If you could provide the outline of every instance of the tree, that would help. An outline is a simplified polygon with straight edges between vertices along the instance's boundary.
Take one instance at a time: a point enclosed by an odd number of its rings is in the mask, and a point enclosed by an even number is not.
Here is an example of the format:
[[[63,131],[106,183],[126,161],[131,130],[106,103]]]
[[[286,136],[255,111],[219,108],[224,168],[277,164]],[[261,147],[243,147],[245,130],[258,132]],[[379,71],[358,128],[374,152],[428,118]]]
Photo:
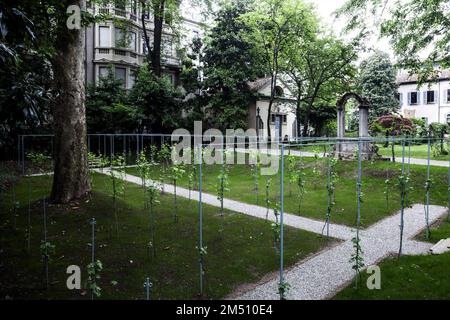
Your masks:
[[[410,119],[404,118],[400,116],[394,115],[383,115],[377,119],[372,123],[370,128],[372,135],[380,134],[386,137],[386,147],[388,147],[388,140],[389,136],[400,136],[411,135],[415,132],[415,127],[413,123]],[[395,162],[395,141],[393,140],[391,145],[392,157],[393,162]]]
[[[18,135],[30,130],[49,130],[49,124],[51,119],[49,106],[51,99],[49,94],[52,82],[51,66],[43,51],[37,50],[37,40],[35,26],[22,7],[18,5],[16,1],[8,1],[0,3],[0,127],[0,142],[1,154],[6,155],[12,154],[14,146],[17,146],[16,140]]]
[[[52,103],[52,112],[54,131],[54,156],[55,160],[53,184],[51,197],[54,202],[68,202],[76,198],[80,198],[90,191],[89,174],[87,156],[86,138],[84,50],[85,42],[84,36],[85,32],[83,27],[70,28],[68,23],[72,17],[67,13],[69,7],[74,6],[81,9],[78,13],[75,9],[75,20],[87,18],[84,13],[86,1],[80,0],[44,0],[42,1],[23,1],[19,3],[12,1],[6,1],[4,8],[8,8],[26,18],[27,23],[14,25],[15,32],[22,32],[29,37],[31,32],[33,33],[33,41],[24,43],[26,50],[34,51],[44,57],[51,69],[52,92],[54,99]],[[31,97],[36,99],[36,90]],[[83,23],[87,23],[88,19],[82,19]]]
[[[66,9],[71,5],[78,5],[82,10],[86,10],[86,0],[66,0],[64,1],[50,1],[56,13],[54,27],[55,37],[55,53],[52,59],[52,63],[57,90],[57,94],[53,108],[54,128],[54,147],[55,161],[53,185],[51,195],[51,199],[56,202],[66,203],[83,196],[90,192],[90,186],[86,139],[85,92],[85,28],[68,30]]]
[[[139,112],[135,106],[129,105],[128,96],[121,80],[115,79],[112,67],[110,67],[107,74],[99,78],[99,83],[88,86],[87,91],[86,103],[87,119],[88,129],[95,133],[106,132],[104,133],[119,132],[130,132],[139,127],[139,123],[143,120],[143,115]]]
[[[280,72],[283,70],[281,62],[289,46],[298,41],[304,41],[314,35],[316,20],[312,12],[311,6],[306,5],[299,0],[262,0],[257,3],[252,11],[243,15],[243,19],[252,31],[249,35],[252,40],[258,45],[263,54],[266,74],[271,78],[270,85],[271,90],[267,118],[267,123],[270,123],[272,107],[276,97],[276,89]],[[272,132],[268,130],[269,140]]]
[[[144,38],[149,64],[154,74],[158,78],[162,76],[161,59],[161,53],[164,29],[166,25],[175,32],[175,28],[180,20],[179,8],[181,1],[179,0],[139,0],[142,8],[141,23],[144,33]],[[147,32],[146,21],[150,12],[153,14],[153,35],[151,38]],[[208,9],[210,7],[212,0],[193,0],[193,4],[205,4]],[[178,37],[175,33],[173,36]],[[126,0],[118,0],[122,2]]]
[[[247,83],[263,75],[261,53],[256,45],[244,37],[252,30],[239,18],[249,11],[249,1],[236,0],[227,4],[218,12],[214,26],[208,34],[205,40],[206,47],[202,53],[203,71],[205,76],[204,89],[209,97],[209,108],[215,127],[225,129],[247,128],[247,114],[249,101],[255,96],[248,87]]]
[[[338,11],[338,15],[348,17],[349,22],[346,30],[359,30],[362,36],[367,35],[367,21],[380,21],[380,36],[389,38],[398,59],[398,66],[418,75],[420,84],[437,77],[438,73],[435,67],[438,63],[442,69],[450,68],[450,52],[449,48],[450,38],[450,2],[441,0],[413,0],[390,2],[386,0],[348,0],[346,4]]]
[[[369,122],[384,115],[395,113],[400,109],[400,103],[396,96],[397,95],[396,72],[392,65],[388,54],[381,52],[377,52],[362,62],[360,67],[359,84],[362,95],[370,102],[369,117]]]
[[[327,121],[336,117],[335,103],[338,98],[352,86],[352,82],[355,72],[355,68],[352,63],[357,59],[356,48],[356,43],[352,42],[348,44],[331,36],[322,35],[318,32],[317,36],[302,44],[298,41],[288,48],[287,69],[287,73],[290,79],[289,82],[297,99],[296,111],[298,122],[297,132],[300,132],[300,125],[303,124],[303,137],[308,134],[309,126],[313,124],[318,134]]]
[[[171,132],[180,125],[181,118],[181,94],[178,90],[174,88],[168,77],[159,77],[155,76],[148,66],[144,65],[138,69],[135,83],[129,95],[128,104],[135,106],[137,114],[143,118],[142,124],[142,130],[145,126],[146,131],[159,133],[164,132]]]

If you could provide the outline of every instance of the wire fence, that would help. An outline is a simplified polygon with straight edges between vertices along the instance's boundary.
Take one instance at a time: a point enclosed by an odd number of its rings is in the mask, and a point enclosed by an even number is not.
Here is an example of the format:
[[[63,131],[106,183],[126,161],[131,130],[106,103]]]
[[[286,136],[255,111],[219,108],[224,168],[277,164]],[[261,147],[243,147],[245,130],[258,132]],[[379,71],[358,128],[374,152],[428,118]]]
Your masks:
[[[430,236],[430,195],[433,189],[431,168],[434,163],[433,152],[437,153],[441,166],[448,167],[446,181],[439,180],[441,189],[447,190],[447,205],[450,211],[450,169],[449,140],[440,138],[388,137],[339,138],[335,137],[298,138],[270,143],[261,137],[233,137],[227,141],[217,141],[213,135],[205,138],[210,143],[204,143],[205,136],[180,136],[172,142],[172,135],[152,134],[92,134],[87,137],[88,151],[112,159],[118,155],[126,155],[126,165],[134,165],[143,150],[151,157],[149,150],[151,146],[161,147],[166,144],[173,146],[179,142],[179,138],[189,139],[197,163],[198,205],[199,290],[202,295],[205,287],[204,273],[204,228],[203,219],[205,168],[206,164],[203,159],[205,148],[217,149],[223,160],[226,153],[231,153],[234,158],[239,153],[247,153],[247,163],[252,156],[257,163],[250,163],[258,166],[259,156],[265,154],[275,157],[271,160],[279,163],[279,171],[275,174],[279,181],[277,199],[267,210],[274,214],[279,232],[279,290],[280,298],[285,298],[286,291],[284,248],[284,224],[287,204],[292,208],[293,198],[287,195],[286,189],[294,179],[299,189],[304,188],[302,170],[311,170],[311,164],[305,163],[301,160],[320,163],[322,170],[316,179],[322,179],[326,186],[321,192],[326,193],[326,208],[323,212],[322,219],[324,223],[322,234],[327,237],[334,237],[329,228],[333,218],[332,214],[336,195],[339,191],[336,186],[336,161],[347,161],[351,169],[356,171],[354,200],[355,206],[354,216],[356,255],[361,254],[360,237],[361,222],[364,215],[363,203],[365,198],[365,177],[370,163],[391,163],[397,158],[397,165],[391,169],[379,169],[376,174],[386,171],[388,177],[384,181],[396,179],[395,186],[399,193],[400,201],[399,242],[398,256],[402,256],[403,247],[404,213],[409,204],[412,164],[426,166],[423,195],[424,203],[424,218],[426,225],[426,237]],[[33,152],[45,152],[52,160],[54,155],[52,135],[24,135],[19,137],[17,159],[23,173],[27,172],[27,155]],[[389,155],[379,156],[380,148],[385,148]],[[420,152],[415,150],[415,146],[422,146]],[[223,161],[217,165],[223,166],[227,164]],[[295,157],[295,165],[290,165]],[[397,175],[391,173],[398,170]],[[317,169],[314,163],[313,170]]]

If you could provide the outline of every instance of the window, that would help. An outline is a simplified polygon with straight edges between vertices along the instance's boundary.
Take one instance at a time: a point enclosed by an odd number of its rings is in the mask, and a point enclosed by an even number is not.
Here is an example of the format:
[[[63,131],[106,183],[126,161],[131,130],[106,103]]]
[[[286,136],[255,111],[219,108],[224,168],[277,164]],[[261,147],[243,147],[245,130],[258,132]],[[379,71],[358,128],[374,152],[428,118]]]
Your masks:
[[[134,51],[138,51],[137,50],[136,33],[135,32],[131,32],[130,35],[130,41],[129,48]]]
[[[426,94],[426,102],[427,104],[431,104],[435,103],[435,92],[433,91],[427,91]]]
[[[126,69],[124,68],[116,67],[115,70],[115,78],[116,80],[120,80],[122,82],[122,86],[125,87],[126,83]]]
[[[134,15],[138,14],[137,13],[137,4],[136,0],[131,0],[130,9],[131,7],[131,13]]]
[[[450,115],[449,113],[446,117],[446,122],[449,126],[450,124]]]
[[[129,75],[129,86],[131,89],[134,85],[136,78],[136,72],[134,70],[130,70]]]
[[[403,105],[403,93],[398,93],[397,95],[397,99],[398,99],[401,106]]]
[[[417,105],[418,103],[418,92],[410,92],[409,95],[409,105]]]
[[[125,41],[124,32],[123,30],[119,28],[115,28],[115,46],[118,47],[125,47]]]
[[[276,118],[279,117],[281,122],[285,124],[286,122],[287,124],[287,115],[285,114],[273,114],[272,112],[271,117],[271,122],[274,123],[276,122]]]
[[[106,77],[108,74],[108,68],[106,66],[103,66],[99,67],[99,78],[102,77]]]
[[[115,8],[125,10],[125,6],[126,0],[116,0],[114,1],[115,7]]]
[[[99,46],[102,47],[110,47],[110,27],[108,26],[100,26],[99,29]]]
[[[276,86],[275,89],[275,96],[279,97],[283,96],[283,90],[280,86]]]
[[[450,102],[450,89],[448,89],[447,92],[446,102]]]

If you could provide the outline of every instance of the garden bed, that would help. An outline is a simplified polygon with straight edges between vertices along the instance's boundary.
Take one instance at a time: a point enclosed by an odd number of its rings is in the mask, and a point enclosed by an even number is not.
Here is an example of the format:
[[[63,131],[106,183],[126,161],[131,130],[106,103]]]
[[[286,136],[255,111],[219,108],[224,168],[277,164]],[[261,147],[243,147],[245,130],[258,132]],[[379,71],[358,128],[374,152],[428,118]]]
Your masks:
[[[208,299],[225,297],[240,285],[256,282],[265,275],[278,269],[279,257],[274,247],[273,234],[270,222],[227,211],[223,221],[223,231],[219,232],[222,222],[218,208],[204,205],[203,236],[207,253],[205,260],[204,297],[199,297],[199,267],[198,236],[198,202],[178,198],[179,220],[176,224],[173,217],[173,196],[164,194],[155,208],[155,240],[153,245],[156,252],[156,257],[149,251],[150,231],[148,210],[144,210],[144,194],[139,185],[125,183],[125,197],[117,202],[119,231],[116,231],[110,179],[107,175],[94,174],[94,192],[90,198],[67,206],[48,206],[47,211],[48,241],[56,246],[49,265],[49,289],[44,289],[43,265],[39,248],[43,234],[43,197],[48,194],[52,179],[46,176],[21,179],[16,186],[2,195],[1,207],[0,254],[2,263],[0,267],[0,294],[2,298],[21,299],[90,299],[90,293],[83,290],[69,291],[66,287],[66,268],[70,265],[79,265],[82,270],[82,283],[87,279],[86,267],[91,261],[91,231],[90,218],[96,218],[96,259],[102,260],[103,268],[98,284],[102,289],[101,299],[145,299],[143,283],[148,276],[153,283],[152,299]],[[285,264],[289,266],[326,246],[330,241],[318,235],[286,227],[284,236]],[[27,249],[27,232],[28,200],[30,200],[31,226],[30,253]],[[13,188],[17,203],[16,216],[13,209]]]
[[[365,161],[362,165],[362,183],[363,201],[361,209],[361,227],[367,227],[384,218],[397,212],[400,208],[400,193],[397,185],[402,163],[394,163],[382,161]],[[285,169],[285,185],[284,206],[285,212],[320,220],[325,220],[327,209],[327,159],[303,158],[301,167],[304,174],[304,195],[299,202],[298,189],[294,183],[288,184],[289,172]],[[280,173],[273,176],[258,176],[258,200],[255,181],[251,165],[230,165],[228,177],[229,182],[228,189],[224,194],[225,198],[236,200],[251,204],[266,205],[266,183],[270,179],[269,199],[273,205],[279,198]],[[356,195],[357,161],[338,161],[336,167],[337,178],[335,185],[335,203],[332,209],[331,222],[345,225],[354,226],[356,222]],[[448,169],[444,168],[433,167],[431,172],[432,186],[430,193],[430,204],[447,205],[448,193],[447,189]],[[409,196],[410,203],[424,203],[425,199],[426,166],[410,165],[412,189]],[[203,191],[212,194],[216,194],[219,175],[221,171],[221,165],[203,165]],[[151,167],[150,178],[161,181],[164,175],[164,183],[173,183],[162,172],[163,165],[155,165]],[[189,188],[188,174],[186,174],[177,181],[178,186]],[[139,176],[139,168],[128,168],[127,173]],[[390,178],[388,187],[385,181]]]

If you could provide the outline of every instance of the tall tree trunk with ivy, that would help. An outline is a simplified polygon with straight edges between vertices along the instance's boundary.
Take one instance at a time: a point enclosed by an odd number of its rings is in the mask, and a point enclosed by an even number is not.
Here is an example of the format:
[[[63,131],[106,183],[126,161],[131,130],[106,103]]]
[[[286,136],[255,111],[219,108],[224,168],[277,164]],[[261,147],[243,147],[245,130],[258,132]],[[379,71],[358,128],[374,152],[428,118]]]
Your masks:
[[[54,152],[55,158],[53,183],[51,198],[56,203],[66,203],[84,196],[91,191],[89,176],[86,139],[87,133],[85,107],[85,28],[69,30],[66,25],[66,19],[59,19],[56,38],[56,53],[52,61],[54,72],[55,83],[58,89],[58,95],[53,107],[54,129]],[[86,8],[86,0],[66,0],[64,6],[77,5],[82,9]]]
[[[143,9],[141,17],[141,23],[143,28],[144,34],[144,39],[147,51],[147,55],[148,59],[151,63],[151,67],[153,72],[155,76],[159,78],[162,74],[161,61],[161,50],[163,27],[165,11],[166,1],[164,0],[150,0],[153,2],[151,6],[153,7],[153,19],[154,23],[153,30],[153,42],[151,47],[150,41],[146,27],[145,22],[146,18],[146,14]],[[148,8],[145,10],[149,10],[149,5],[146,0],[141,0],[141,4],[143,8]]]

